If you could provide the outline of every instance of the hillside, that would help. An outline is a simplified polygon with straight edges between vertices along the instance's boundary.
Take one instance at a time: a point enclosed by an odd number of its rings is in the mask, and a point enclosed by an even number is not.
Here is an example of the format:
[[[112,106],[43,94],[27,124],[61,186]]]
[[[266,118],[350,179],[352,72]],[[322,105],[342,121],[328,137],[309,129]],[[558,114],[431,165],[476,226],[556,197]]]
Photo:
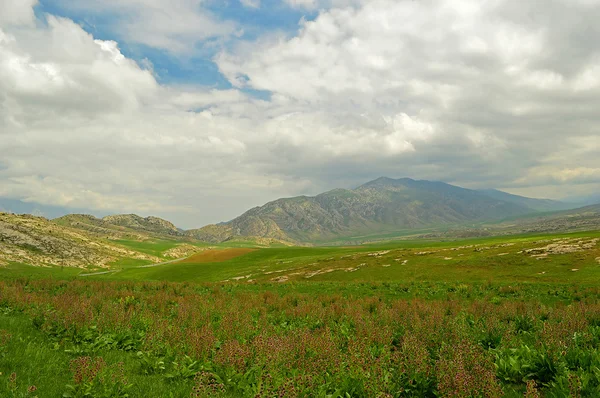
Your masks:
[[[22,263],[39,266],[94,267],[106,267],[111,263],[124,258],[140,260],[146,260],[150,262],[161,262],[160,258],[124,247],[106,240],[101,240],[83,231],[56,224],[44,218],[28,215],[17,215],[5,213],[0,213],[0,265],[5,265],[9,262]]]
[[[506,229],[514,229],[520,232],[525,232],[529,233],[538,232],[553,232],[574,231],[593,230],[600,229],[600,204],[588,206],[536,217],[530,217],[518,219],[513,223],[504,223],[500,226]]]
[[[550,212],[535,214],[535,213],[496,222],[486,223],[473,227],[466,226],[441,230],[433,231],[423,234],[418,234],[412,237],[418,239],[445,239],[498,236],[520,234],[559,233],[582,231],[589,231],[600,230],[600,204],[595,205],[555,212]]]
[[[221,225],[214,225],[186,232],[191,236],[201,239],[216,241],[226,240],[236,236],[257,236],[302,242],[314,242],[331,240],[337,238],[431,227],[439,227],[496,220],[528,214],[538,210],[524,203],[517,203],[513,200],[502,200],[481,192],[462,188],[441,182],[419,181],[406,178],[394,179],[382,177],[352,190],[337,189],[312,197],[304,196],[277,200],[252,209],[231,221]]]

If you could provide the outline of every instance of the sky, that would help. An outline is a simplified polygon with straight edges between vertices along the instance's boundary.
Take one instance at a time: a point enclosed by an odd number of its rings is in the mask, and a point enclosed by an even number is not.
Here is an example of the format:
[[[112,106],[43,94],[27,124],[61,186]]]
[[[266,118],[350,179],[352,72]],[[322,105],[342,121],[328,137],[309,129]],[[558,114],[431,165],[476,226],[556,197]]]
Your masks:
[[[380,176],[438,180],[470,188],[496,188],[522,195],[557,199],[599,194],[600,165],[600,0],[234,0],[0,0],[0,198],[99,214],[126,213],[161,216],[186,229],[231,219],[248,209],[276,198],[318,193],[335,188],[352,188]]]

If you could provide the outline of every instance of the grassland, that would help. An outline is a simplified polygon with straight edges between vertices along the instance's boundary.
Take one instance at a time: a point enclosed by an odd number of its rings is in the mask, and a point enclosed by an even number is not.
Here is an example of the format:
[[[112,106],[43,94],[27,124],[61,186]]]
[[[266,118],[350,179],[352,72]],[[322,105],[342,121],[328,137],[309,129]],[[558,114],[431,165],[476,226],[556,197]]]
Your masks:
[[[120,260],[107,275],[78,269],[41,267],[12,263],[0,268],[0,396],[15,397],[127,397],[208,397],[424,397],[445,396],[468,397],[537,397],[600,397],[600,231],[567,234],[505,237],[451,241],[399,241],[352,247],[292,247],[250,248],[243,245],[214,245],[179,261],[153,266],[142,260]],[[171,242],[122,242],[157,257],[173,247]]]
[[[568,282],[593,284],[600,280],[600,269],[597,258],[600,258],[600,248],[597,244],[600,233],[590,232],[556,235],[504,237],[441,242],[437,241],[407,241],[351,247],[319,247],[263,248],[241,252],[239,248],[218,247],[202,252],[186,260],[149,268],[129,267],[118,273],[98,276],[103,279],[173,281],[222,282],[248,281],[257,282],[342,281],[346,282],[379,281],[413,282],[420,281],[452,281],[475,282],[489,281],[518,282]],[[550,245],[558,245],[558,250],[543,251]],[[588,243],[594,246],[587,249],[577,245],[579,241],[583,247]]]

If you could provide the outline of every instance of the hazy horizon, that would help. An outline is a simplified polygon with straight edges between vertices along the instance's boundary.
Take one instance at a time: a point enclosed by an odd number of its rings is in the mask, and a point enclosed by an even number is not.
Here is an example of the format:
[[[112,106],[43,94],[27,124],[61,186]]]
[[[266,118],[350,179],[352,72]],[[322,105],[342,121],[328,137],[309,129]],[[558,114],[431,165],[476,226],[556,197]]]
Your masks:
[[[105,216],[119,214],[114,212],[98,211],[83,208],[71,209],[65,207],[44,205],[33,202],[24,202],[16,200],[7,200],[0,197],[0,211],[7,211],[17,213],[31,214],[52,219],[71,214],[88,214],[101,218]],[[584,206],[592,204],[600,203],[600,198],[593,197],[587,198],[574,198],[565,198],[562,202],[566,204],[571,204],[575,207]],[[283,197],[281,198],[273,198],[264,203],[260,203],[255,206],[251,206],[245,209],[240,213],[232,215],[230,218],[210,223],[211,224],[216,224],[230,221],[250,209],[257,206],[261,206],[269,202],[279,199],[285,199],[291,197]],[[185,222],[179,223],[169,218],[169,215],[161,215],[168,221],[174,222],[178,228],[187,229],[193,229],[202,227],[208,224],[199,225]],[[153,213],[139,213],[138,215],[143,217],[152,216],[161,216]],[[341,189],[355,189],[361,185]],[[547,199],[549,198],[529,197],[533,199]],[[296,196],[315,196],[310,194],[304,195],[300,194]],[[392,179],[402,179],[411,177],[398,177]],[[390,177],[378,177],[381,178],[392,178]],[[335,187],[334,189],[338,189],[342,187]],[[438,183],[444,181],[434,181]],[[365,183],[373,181],[365,181]],[[552,200],[562,201],[557,199]],[[503,192],[511,193],[506,191]]]

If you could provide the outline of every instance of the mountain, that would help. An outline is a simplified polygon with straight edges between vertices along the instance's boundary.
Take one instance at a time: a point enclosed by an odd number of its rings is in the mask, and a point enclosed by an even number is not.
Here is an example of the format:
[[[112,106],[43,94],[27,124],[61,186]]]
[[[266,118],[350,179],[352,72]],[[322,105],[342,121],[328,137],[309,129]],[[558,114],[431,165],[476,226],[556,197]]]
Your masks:
[[[489,189],[477,191],[495,199],[516,204],[527,207],[534,210],[546,212],[547,211],[557,211],[571,209],[579,207],[577,204],[557,201],[546,199],[535,199],[512,194],[494,189]]]
[[[132,214],[107,216],[100,219],[88,214],[71,214],[52,220],[56,224],[84,230],[97,236],[101,236],[112,239],[121,239],[129,237],[136,239],[142,239],[148,235],[159,237],[179,237],[184,236],[182,232],[170,222],[159,218],[150,216],[145,218]]]
[[[581,206],[579,207],[585,206],[589,206],[593,205],[600,204],[600,194],[592,194],[594,195],[584,196],[571,196],[564,200],[573,203],[577,203]]]
[[[258,236],[298,242],[317,242],[362,235],[387,233],[431,227],[437,227],[502,219],[532,213],[535,209],[526,205],[492,197],[488,194],[455,186],[441,182],[419,181],[407,178],[397,179],[382,177],[352,190],[336,189],[313,197],[305,196],[277,200],[252,209],[229,222],[219,225],[211,225],[197,230],[187,231],[189,235],[200,239],[216,241],[226,240],[238,236]]]

